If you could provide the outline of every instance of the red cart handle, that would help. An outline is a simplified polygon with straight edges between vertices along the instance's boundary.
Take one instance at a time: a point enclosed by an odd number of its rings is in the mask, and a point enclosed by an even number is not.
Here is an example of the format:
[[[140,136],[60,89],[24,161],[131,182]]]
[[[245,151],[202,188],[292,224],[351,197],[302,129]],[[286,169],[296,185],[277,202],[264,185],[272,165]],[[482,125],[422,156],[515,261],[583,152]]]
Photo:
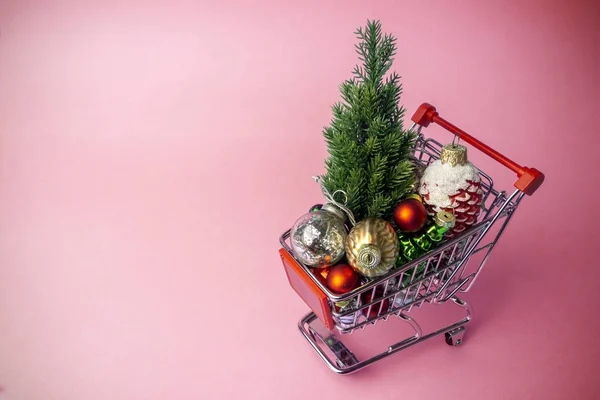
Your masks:
[[[439,125],[454,134],[459,136],[460,139],[472,145],[495,160],[499,162],[513,171],[517,173],[518,179],[514,185],[517,189],[530,196],[540,187],[544,180],[544,174],[534,168],[523,167],[503,155],[465,132],[444,119],[440,117],[435,107],[424,102],[417,110],[412,117],[412,121],[419,125],[426,127],[433,122]]]

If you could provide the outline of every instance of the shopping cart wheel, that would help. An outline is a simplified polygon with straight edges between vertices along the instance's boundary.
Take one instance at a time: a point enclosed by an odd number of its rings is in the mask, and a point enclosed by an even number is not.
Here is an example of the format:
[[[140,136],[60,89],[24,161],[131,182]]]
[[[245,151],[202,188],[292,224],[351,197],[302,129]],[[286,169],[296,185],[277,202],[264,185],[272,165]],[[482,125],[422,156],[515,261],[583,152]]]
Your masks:
[[[445,333],[445,340],[448,345],[453,346],[458,346],[462,344],[465,330],[465,326],[461,326]]]

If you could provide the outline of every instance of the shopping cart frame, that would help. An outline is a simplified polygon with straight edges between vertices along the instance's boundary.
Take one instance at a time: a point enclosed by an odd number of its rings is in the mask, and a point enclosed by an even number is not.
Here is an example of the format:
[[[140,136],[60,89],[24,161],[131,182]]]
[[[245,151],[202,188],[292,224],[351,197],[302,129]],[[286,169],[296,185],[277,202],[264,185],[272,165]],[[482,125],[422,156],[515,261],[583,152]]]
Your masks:
[[[290,284],[312,310],[298,322],[298,327],[303,336],[333,372],[344,374],[355,372],[371,364],[416,344],[444,333],[447,344],[457,346],[462,344],[465,327],[471,320],[473,313],[469,304],[456,295],[469,291],[476,280],[518,206],[525,195],[532,195],[544,181],[544,175],[535,168],[523,167],[499,153],[439,116],[436,108],[424,102],[412,117],[413,124],[410,129],[417,132],[413,161],[425,167],[440,157],[442,146],[439,142],[423,135],[421,129],[435,123],[454,134],[456,138],[471,145],[517,173],[516,189],[510,194],[496,189],[490,176],[479,170],[484,193],[481,220],[469,229],[429,252],[382,277],[376,278],[350,292],[341,295],[333,293],[318,279],[313,272],[296,258],[288,243],[290,229],[280,237],[281,248],[279,252]],[[386,351],[360,361],[339,337],[388,319],[393,314],[411,327],[414,334],[388,346]],[[420,308],[425,304],[453,304],[464,310],[465,317],[425,333],[415,318],[408,315],[414,307]],[[481,252],[482,257],[477,265],[469,266],[469,262]],[[369,291],[371,301],[363,301]],[[498,228],[497,232],[491,232],[493,228]]]

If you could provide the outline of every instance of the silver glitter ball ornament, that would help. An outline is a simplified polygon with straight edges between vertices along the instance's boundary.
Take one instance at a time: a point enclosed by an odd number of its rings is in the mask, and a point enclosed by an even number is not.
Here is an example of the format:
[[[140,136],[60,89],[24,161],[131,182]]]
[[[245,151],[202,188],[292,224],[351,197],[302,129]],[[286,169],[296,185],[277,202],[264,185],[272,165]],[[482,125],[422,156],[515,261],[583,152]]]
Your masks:
[[[344,224],[346,216],[343,211],[332,204],[327,203],[320,210],[310,212],[304,215],[297,220],[292,227],[290,237],[292,249],[296,258],[308,267],[317,268],[327,267],[336,263],[344,256],[347,231]]]

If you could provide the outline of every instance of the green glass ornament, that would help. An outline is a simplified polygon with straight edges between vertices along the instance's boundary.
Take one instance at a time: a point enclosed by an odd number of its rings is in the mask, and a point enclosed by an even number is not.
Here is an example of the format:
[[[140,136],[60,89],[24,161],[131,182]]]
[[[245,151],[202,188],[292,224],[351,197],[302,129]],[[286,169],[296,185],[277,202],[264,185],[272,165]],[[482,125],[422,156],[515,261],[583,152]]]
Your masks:
[[[399,240],[401,248],[401,254],[404,259],[408,261],[417,258],[419,255],[420,251],[411,238],[411,237],[405,234],[399,234]]]
[[[453,214],[445,211],[439,211],[434,217],[434,224],[430,225],[425,231],[426,232],[414,236],[412,239],[415,245],[420,249],[419,256],[428,252],[437,246],[443,239],[446,232],[454,226],[455,222],[455,218]]]
[[[445,211],[439,211],[434,217],[434,223],[419,232],[411,234],[399,231],[398,235],[400,246],[400,253],[395,266],[398,267],[421,256],[434,249],[443,239],[446,232],[454,226],[455,222],[455,218],[453,214]],[[408,284],[413,273],[413,269],[405,271],[403,280],[404,286]],[[415,275],[416,277],[423,272],[426,263],[421,263],[417,268]]]
[[[444,211],[440,211],[435,215],[434,220],[435,225],[432,225],[427,231],[427,235],[431,241],[438,243],[444,239],[445,233],[455,225],[456,219],[454,215],[448,212]]]

